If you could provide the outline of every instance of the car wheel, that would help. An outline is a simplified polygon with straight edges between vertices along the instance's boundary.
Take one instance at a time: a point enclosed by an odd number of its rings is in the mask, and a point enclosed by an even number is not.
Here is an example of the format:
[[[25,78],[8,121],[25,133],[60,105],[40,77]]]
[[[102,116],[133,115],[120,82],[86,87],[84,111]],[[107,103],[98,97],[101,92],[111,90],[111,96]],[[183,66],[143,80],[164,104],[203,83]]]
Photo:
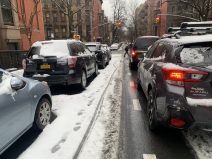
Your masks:
[[[42,131],[45,127],[47,125],[50,123],[51,115],[51,105],[49,100],[45,98],[44,98],[40,100],[37,106],[35,114],[34,123],[34,128],[40,131]]]
[[[106,64],[105,60],[102,64],[102,68],[103,70],[106,66]]]
[[[80,84],[82,89],[84,90],[86,88],[87,84],[87,76],[85,71],[83,70],[82,69],[81,82]]]
[[[152,89],[151,91],[150,89],[148,97],[147,109],[148,117],[149,127],[151,131],[155,131],[157,128],[157,124],[156,109],[156,105],[155,96]]]
[[[98,65],[96,63],[95,68],[94,76],[96,77],[99,73],[98,69]]]

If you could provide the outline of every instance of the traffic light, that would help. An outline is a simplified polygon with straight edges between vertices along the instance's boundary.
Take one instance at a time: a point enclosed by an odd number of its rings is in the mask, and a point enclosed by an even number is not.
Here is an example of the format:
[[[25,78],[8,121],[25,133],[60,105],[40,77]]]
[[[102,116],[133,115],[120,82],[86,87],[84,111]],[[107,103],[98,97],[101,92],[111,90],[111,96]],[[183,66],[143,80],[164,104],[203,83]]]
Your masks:
[[[155,19],[155,24],[159,24],[160,22],[160,17],[158,15]]]

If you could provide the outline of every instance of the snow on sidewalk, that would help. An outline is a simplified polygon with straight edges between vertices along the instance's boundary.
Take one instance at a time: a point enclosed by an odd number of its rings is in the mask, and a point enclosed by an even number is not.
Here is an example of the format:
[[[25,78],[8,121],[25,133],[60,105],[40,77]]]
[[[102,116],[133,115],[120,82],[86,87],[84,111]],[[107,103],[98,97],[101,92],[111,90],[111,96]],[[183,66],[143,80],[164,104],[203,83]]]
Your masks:
[[[100,74],[93,80],[86,90],[79,94],[73,95],[66,95],[62,94],[60,95],[56,95],[52,97],[53,101],[53,110],[55,110],[57,117],[54,122],[47,126],[37,139],[19,158],[20,159],[56,159],[68,159],[73,158],[74,155],[92,119],[94,113],[104,91],[107,86],[114,71],[120,66],[121,61],[121,55],[113,55],[112,59],[110,63],[104,70],[100,70]],[[18,74],[21,72],[19,70]]]
[[[118,150],[119,132],[120,126],[120,113],[121,109],[122,83],[122,67],[119,67],[119,68],[110,84],[109,88],[108,88],[103,101],[102,106],[97,119],[94,125],[93,126],[92,130],[88,137],[88,138],[83,147],[82,151],[79,156],[79,159],[111,159],[115,159],[117,158]]]

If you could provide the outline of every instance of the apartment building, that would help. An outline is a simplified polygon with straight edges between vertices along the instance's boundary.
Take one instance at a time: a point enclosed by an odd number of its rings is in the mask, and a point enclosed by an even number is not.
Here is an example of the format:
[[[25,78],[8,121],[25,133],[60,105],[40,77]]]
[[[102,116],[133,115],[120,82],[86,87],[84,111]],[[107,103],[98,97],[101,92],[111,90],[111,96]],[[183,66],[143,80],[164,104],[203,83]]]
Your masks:
[[[20,32],[19,21],[19,20],[18,16],[12,8],[11,4],[6,0],[1,0],[0,3],[0,50],[16,50],[21,49],[22,45]],[[12,0],[11,3],[15,5],[12,7],[17,7],[15,1],[16,3],[16,0]]]

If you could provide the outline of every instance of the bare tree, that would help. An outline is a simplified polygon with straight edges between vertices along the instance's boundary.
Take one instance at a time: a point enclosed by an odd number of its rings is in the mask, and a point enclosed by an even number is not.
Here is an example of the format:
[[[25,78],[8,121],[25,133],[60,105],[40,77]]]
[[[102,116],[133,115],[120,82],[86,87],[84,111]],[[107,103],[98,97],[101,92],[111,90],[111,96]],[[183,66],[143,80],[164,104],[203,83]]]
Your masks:
[[[25,6],[26,8],[24,1],[26,0],[20,0],[19,3],[20,1],[20,6],[15,6],[17,5],[12,2],[15,2],[11,0],[7,0],[11,5],[12,10],[13,10],[17,13],[21,23],[20,26],[22,29],[22,31],[26,36],[28,40],[30,47],[32,44],[32,39],[34,27],[33,25],[35,17],[39,14],[40,11],[38,10],[38,6],[41,2],[41,0],[31,0],[33,3],[33,8],[29,14],[29,18],[28,19],[25,11]],[[20,7],[19,9],[16,7]]]
[[[125,22],[126,14],[125,2],[122,0],[114,0],[113,5],[113,20],[112,35],[112,43],[116,41],[118,41],[118,37],[120,29],[118,26],[120,22],[123,23]]]
[[[89,0],[86,0],[85,3],[85,4],[79,6],[81,7],[76,9],[78,10],[74,11],[73,12],[72,4],[73,6],[73,1],[71,0],[51,0],[53,4],[54,3],[55,3],[59,10],[64,13],[67,16],[68,20],[68,24],[69,22],[68,27],[69,32],[68,35],[69,33],[68,37],[72,37],[73,33],[72,35],[73,27],[73,16],[78,13],[82,11],[82,9],[86,7],[86,3],[87,5]],[[79,25],[78,23],[77,25]]]
[[[212,7],[212,0],[179,0],[179,1],[188,6],[192,7],[199,15],[200,22],[201,21],[206,21],[208,18],[209,12],[211,11]]]
[[[134,29],[130,32],[134,31],[132,32],[134,40],[138,35],[138,25],[137,21],[138,19],[137,14],[138,4],[135,0],[131,0],[131,5],[129,7],[128,16],[129,14],[128,18],[129,16],[128,22],[130,26],[129,28]]]

